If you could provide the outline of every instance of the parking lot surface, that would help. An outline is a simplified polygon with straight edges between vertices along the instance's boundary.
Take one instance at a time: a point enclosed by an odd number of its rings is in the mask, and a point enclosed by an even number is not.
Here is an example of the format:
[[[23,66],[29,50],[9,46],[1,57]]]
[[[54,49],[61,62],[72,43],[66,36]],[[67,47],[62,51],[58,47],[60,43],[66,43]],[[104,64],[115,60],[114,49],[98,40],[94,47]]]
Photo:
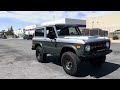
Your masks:
[[[104,63],[102,67],[98,69],[99,68],[93,68],[89,63],[83,64],[81,66],[81,70],[78,76],[78,77],[71,76],[65,73],[62,67],[56,62],[56,58],[51,56],[50,56],[47,58],[49,62],[45,63],[40,63],[36,60],[35,55],[35,51],[31,50],[32,41],[31,40],[13,39],[0,39],[0,79],[120,79],[120,43],[113,43],[112,42],[111,47],[113,51],[111,54],[107,55],[106,63]]]

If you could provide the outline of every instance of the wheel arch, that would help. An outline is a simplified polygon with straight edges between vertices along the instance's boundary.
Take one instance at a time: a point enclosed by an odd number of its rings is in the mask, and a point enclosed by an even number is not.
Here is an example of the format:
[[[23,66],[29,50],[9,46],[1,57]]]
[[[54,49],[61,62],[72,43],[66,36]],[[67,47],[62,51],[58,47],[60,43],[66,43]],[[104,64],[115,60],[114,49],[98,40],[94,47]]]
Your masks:
[[[35,51],[37,47],[40,46],[42,49],[42,44],[40,43],[36,43],[35,46]]]
[[[67,45],[65,46],[61,49],[60,56],[61,57],[63,53],[68,52],[66,51],[70,51],[74,53],[79,56],[78,52],[75,46]]]

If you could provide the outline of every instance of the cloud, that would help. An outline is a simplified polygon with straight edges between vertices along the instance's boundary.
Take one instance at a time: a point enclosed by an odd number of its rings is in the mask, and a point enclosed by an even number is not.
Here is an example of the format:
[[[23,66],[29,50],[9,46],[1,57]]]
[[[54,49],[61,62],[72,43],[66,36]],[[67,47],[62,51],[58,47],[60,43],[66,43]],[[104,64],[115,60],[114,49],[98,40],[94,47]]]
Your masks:
[[[0,18],[11,18],[19,20],[26,22],[32,23],[35,24],[39,24],[46,21],[50,21],[54,19],[54,18],[56,19],[65,18],[69,18],[82,19],[86,19],[90,17],[100,16],[105,15],[117,13],[120,13],[120,11],[0,11]]]
[[[13,18],[27,22],[37,23],[41,23],[42,22],[54,20],[55,17],[55,19],[66,18],[74,18],[78,19],[76,18],[81,19],[83,18],[79,16],[80,14],[80,12],[78,11],[3,11],[1,12],[0,13],[0,18],[6,17],[7,18]]]
[[[9,13],[10,16],[9,17],[11,16],[12,19],[13,17],[20,20],[27,22],[38,23],[40,23],[44,21],[48,21],[53,20],[53,16],[55,16],[56,20],[57,19],[63,18],[64,14],[63,16],[64,12],[60,11],[61,12],[56,12],[42,11],[18,11],[14,12],[13,11],[9,12],[6,13]]]
[[[85,18],[95,17],[100,16],[113,14],[120,13],[120,11],[86,11],[84,12],[83,10],[82,14],[83,13],[87,16]]]

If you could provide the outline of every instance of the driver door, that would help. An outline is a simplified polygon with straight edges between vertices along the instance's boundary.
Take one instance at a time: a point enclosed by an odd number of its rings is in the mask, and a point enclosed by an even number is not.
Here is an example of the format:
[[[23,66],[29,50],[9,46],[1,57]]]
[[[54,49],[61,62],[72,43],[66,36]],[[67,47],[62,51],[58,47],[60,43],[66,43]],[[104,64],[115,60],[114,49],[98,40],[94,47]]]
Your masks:
[[[45,51],[46,53],[54,55],[56,52],[56,50],[57,46],[56,48],[57,44],[56,46],[57,42],[56,44],[56,38],[54,39],[50,39],[51,32],[52,33],[54,33],[56,35],[54,28],[55,27],[46,27],[46,31],[45,38],[46,36],[45,41]]]

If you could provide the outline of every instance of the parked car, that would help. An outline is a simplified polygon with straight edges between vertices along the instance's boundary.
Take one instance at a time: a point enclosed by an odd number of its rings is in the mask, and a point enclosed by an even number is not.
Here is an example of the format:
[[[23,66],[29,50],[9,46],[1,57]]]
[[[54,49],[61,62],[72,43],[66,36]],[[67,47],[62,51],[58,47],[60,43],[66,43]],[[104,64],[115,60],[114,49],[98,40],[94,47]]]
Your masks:
[[[32,40],[33,36],[34,35],[28,35],[27,40]]]
[[[28,35],[24,35],[23,38],[23,39],[27,39],[28,37]]]
[[[7,39],[7,36],[6,35],[2,35],[1,38],[3,39]]]
[[[106,59],[106,55],[112,52],[112,51],[110,48],[110,39],[109,39],[106,37],[87,36],[82,36],[78,26],[76,25],[58,24],[54,24],[52,25],[47,25],[39,27],[36,28],[34,38],[33,36],[32,43],[32,50],[36,50],[36,59],[40,62],[46,62],[47,53],[48,54],[50,54],[54,56],[58,56],[62,66],[65,72],[70,75],[74,75],[73,76],[78,74],[81,63],[85,62],[89,62],[94,66],[100,67],[101,65],[105,63]]]
[[[23,39],[32,40],[33,36],[34,35],[24,35]]]

